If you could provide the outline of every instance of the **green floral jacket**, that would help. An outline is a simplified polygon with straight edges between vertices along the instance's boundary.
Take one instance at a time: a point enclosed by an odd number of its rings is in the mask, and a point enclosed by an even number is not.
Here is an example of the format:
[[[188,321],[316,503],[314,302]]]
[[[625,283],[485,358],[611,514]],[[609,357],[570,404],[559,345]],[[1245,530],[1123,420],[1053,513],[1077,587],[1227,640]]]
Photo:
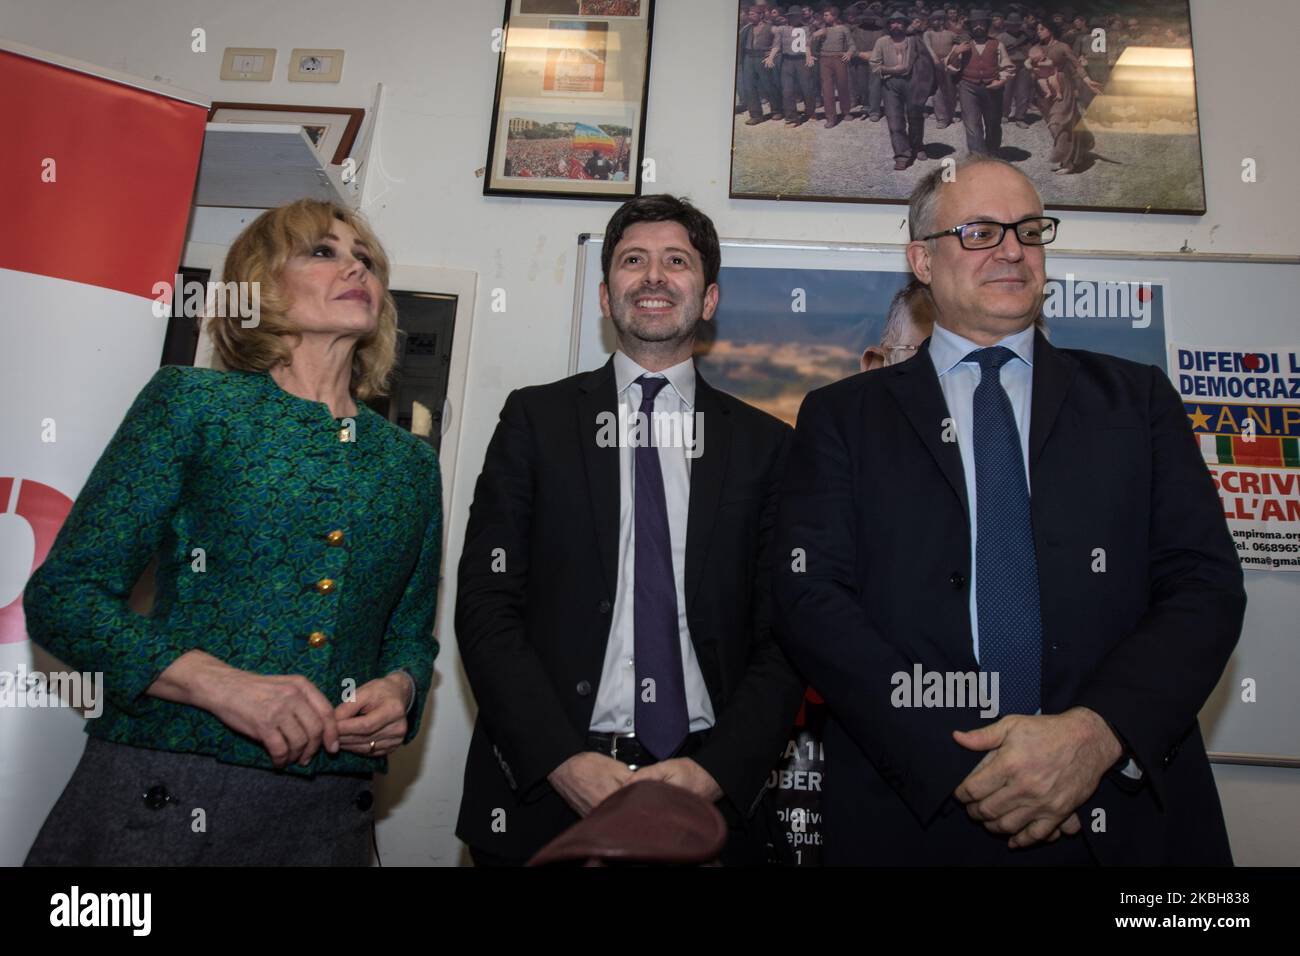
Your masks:
[[[204,754],[242,766],[272,767],[267,751],[200,709],[147,696],[144,691],[181,653],[198,648],[238,668],[266,674],[304,674],[334,703],[369,680],[403,668],[414,677],[418,695],[408,714],[408,743],[417,733],[438,645],[432,635],[441,557],[442,511],[437,453],[360,402],[348,442],[326,404],[290,395],[265,373],[165,366],[144,387],[90,475],[47,557],[25,588],[24,605],[30,638],[75,670],[104,673],[104,714],[87,722],[87,733],[112,741],[161,750]],[[386,771],[383,759],[320,750],[308,767],[289,766],[297,774]],[[147,618],[130,610],[127,600],[141,572],[158,555],[154,612]]]

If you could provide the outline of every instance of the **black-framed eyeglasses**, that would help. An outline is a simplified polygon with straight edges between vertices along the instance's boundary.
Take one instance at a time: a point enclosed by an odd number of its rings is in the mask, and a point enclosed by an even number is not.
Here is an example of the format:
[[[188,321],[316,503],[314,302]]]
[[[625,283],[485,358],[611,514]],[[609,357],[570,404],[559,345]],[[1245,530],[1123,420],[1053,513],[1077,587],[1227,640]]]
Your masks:
[[[950,235],[958,236],[964,250],[983,250],[998,247],[1004,239],[1007,229],[1015,229],[1018,241],[1023,245],[1039,246],[1048,244],[1054,241],[1060,220],[1054,217],[1030,217],[1015,223],[1003,223],[992,221],[977,221],[960,225],[922,238],[928,240]]]

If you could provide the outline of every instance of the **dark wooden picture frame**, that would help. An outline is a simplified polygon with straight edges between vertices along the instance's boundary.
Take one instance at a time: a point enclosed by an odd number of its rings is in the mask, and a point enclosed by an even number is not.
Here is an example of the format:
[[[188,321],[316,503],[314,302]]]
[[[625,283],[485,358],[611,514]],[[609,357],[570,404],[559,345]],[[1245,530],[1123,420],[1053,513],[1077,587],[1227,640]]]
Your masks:
[[[506,0],[483,191],[483,195],[621,201],[641,195],[645,129],[656,0]],[[602,40],[598,64],[592,67],[593,84],[603,88],[570,94],[545,88],[553,76],[549,57],[545,69],[511,61],[511,24],[522,30],[521,18],[534,31],[544,18],[546,31],[569,27],[580,21],[601,25],[599,31],[588,31],[587,36],[618,34],[620,42],[610,47],[609,63]],[[644,62],[636,75],[621,73],[627,59],[640,66],[640,52],[629,55],[627,37],[644,38]],[[604,96],[604,88],[620,79],[625,87],[631,83],[639,84],[639,93],[627,100]],[[508,87],[527,87],[536,84],[535,92],[510,94]],[[537,150],[524,151],[528,142],[540,144]],[[529,162],[523,173],[516,173],[520,161]],[[634,9],[634,15],[609,12]],[[584,165],[580,154],[591,153]]]

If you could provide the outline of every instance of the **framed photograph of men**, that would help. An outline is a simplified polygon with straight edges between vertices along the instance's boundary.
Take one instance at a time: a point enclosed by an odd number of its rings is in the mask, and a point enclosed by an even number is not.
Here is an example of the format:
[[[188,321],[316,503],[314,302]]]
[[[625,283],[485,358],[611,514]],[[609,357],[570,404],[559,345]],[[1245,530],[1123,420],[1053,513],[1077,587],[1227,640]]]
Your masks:
[[[1010,161],[1030,177],[1050,208],[1202,215],[1206,208],[1188,0],[976,0],[975,4],[937,0],[787,3],[776,0],[739,0],[730,196],[740,198],[904,203],[918,180],[946,160],[981,151]]]
[[[621,200],[640,194],[642,153],[654,7],[654,0],[508,0],[501,40],[501,52],[484,187],[485,194]]]

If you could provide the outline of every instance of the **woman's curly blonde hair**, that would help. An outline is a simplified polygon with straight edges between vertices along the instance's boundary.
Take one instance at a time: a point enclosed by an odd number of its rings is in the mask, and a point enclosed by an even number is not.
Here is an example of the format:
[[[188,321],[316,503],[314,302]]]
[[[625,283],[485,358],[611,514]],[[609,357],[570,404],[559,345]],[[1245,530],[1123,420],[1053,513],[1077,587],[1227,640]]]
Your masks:
[[[286,263],[292,256],[308,253],[329,234],[333,220],[346,223],[369,248],[373,274],[383,291],[376,331],[357,340],[352,362],[351,390],[359,400],[386,395],[397,352],[397,308],[388,290],[391,263],[374,233],[361,215],[330,202],[302,199],[263,213],[236,238],[228,252],[223,271],[224,283],[258,283],[260,298],[259,323],[246,329],[238,319],[215,314],[208,318],[208,328],[219,362],[226,368],[260,372],[291,361],[292,349],[290,338],[298,333],[286,314],[290,305],[279,283]]]

